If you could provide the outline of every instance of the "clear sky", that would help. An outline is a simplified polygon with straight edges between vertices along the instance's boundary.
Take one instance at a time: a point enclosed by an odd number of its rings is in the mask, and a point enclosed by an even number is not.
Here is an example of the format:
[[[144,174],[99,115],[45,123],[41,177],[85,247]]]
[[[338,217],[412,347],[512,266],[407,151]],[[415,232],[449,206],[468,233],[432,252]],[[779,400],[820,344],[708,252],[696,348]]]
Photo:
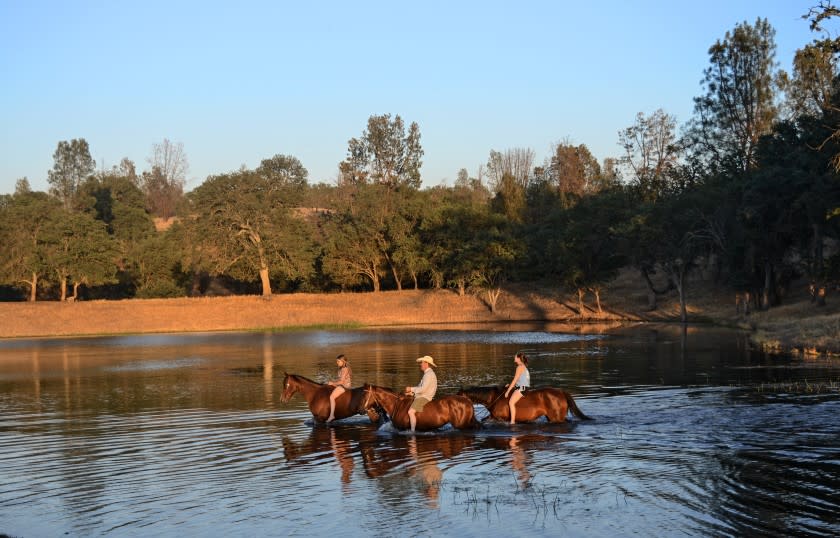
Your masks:
[[[182,143],[189,162],[188,191],[210,175],[250,167],[278,153],[297,156],[310,172],[310,182],[334,182],[349,139],[361,136],[370,115],[390,113],[419,124],[424,152],[422,172],[424,185],[451,184],[461,167],[473,174],[493,150],[532,148],[540,164],[556,142],[585,143],[599,160],[620,154],[617,131],[632,125],[636,114],[663,108],[682,124],[690,119],[711,46],[738,23],[765,16],[776,30],[777,60],[788,71],[795,51],[815,38],[802,16],[819,0],[714,0],[683,2],[670,0],[534,1],[313,2],[180,0],[159,2],[0,0],[0,193],[13,193],[16,179],[26,176],[34,190],[46,190],[53,152],[61,139],[86,138],[98,166],[109,168],[127,156],[143,171],[154,145],[165,139]]]

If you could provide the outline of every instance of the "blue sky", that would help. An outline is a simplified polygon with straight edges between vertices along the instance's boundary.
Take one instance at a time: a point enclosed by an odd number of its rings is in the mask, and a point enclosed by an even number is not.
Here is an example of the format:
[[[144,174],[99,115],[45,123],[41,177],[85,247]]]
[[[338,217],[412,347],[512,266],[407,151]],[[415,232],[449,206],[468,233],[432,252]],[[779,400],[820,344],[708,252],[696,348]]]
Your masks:
[[[776,30],[777,60],[788,71],[795,51],[816,37],[801,18],[818,0],[604,1],[446,2],[285,2],[147,1],[143,2],[0,0],[0,193],[13,193],[16,179],[26,176],[35,190],[45,190],[58,141],[85,137],[99,166],[111,167],[127,156],[144,170],[153,145],[166,139],[183,144],[190,166],[187,189],[196,187],[209,175],[254,166],[277,153],[295,155],[310,171],[310,182],[333,182],[350,138],[361,136],[370,115],[390,113],[419,124],[425,154],[422,171],[424,186],[452,183],[461,167],[474,173],[493,149],[532,148],[540,164],[556,142],[585,143],[598,159],[620,155],[617,132],[633,123],[636,114],[662,108],[683,124],[692,115],[692,98],[699,95],[709,47],[738,23],[765,16]]]

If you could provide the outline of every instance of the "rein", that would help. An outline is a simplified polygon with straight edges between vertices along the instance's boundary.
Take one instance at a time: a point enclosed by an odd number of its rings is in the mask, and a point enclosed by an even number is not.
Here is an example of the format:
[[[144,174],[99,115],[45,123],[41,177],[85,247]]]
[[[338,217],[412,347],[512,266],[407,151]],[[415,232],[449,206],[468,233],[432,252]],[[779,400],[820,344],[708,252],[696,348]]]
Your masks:
[[[488,409],[488,412],[492,406],[504,396],[504,391],[501,391],[499,395],[489,403],[484,406]]]

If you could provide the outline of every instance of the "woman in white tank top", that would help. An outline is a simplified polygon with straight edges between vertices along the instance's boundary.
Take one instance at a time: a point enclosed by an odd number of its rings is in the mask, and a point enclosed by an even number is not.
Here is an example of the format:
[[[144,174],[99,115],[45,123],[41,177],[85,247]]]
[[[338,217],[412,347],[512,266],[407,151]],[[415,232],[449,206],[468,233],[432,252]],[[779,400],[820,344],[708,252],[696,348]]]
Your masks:
[[[530,374],[527,367],[528,359],[523,353],[517,353],[514,358],[514,361],[517,366],[511,383],[507,385],[507,389],[505,393],[506,398],[510,395],[509,401],[510,413],[510,424],[515,424],[516,408],[516,403],[521,399],[525,392],[530,386]],[[509,394],[513,391],[512,395]]]

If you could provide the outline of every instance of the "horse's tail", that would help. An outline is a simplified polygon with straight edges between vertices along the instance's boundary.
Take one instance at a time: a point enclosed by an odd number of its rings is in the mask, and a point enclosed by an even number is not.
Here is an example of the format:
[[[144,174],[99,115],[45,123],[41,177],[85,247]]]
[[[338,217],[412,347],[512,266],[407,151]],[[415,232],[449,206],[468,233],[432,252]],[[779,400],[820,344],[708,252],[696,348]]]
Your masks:
[[[579,409],[574,400],[572,396],[568,392],[564,391],[568,404],[568,408],[571,413],[578,418],[582,420],[592,420],[592,418],[586,415]]]

